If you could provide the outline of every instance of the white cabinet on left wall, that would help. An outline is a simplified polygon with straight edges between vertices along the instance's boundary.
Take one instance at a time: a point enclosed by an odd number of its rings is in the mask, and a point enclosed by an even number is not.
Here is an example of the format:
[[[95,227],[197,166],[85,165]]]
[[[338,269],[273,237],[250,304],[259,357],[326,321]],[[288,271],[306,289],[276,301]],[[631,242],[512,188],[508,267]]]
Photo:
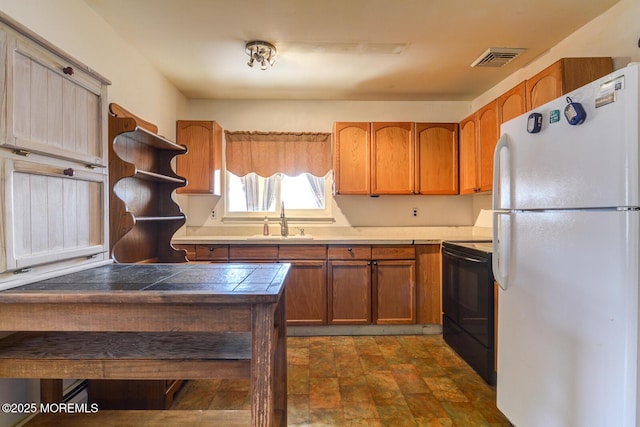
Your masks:
[[[59,274],[109,262],[108,229],[107,112],[107,88],[109,81],[11,19],[0,14],[0,56],[4,65],[0,69],[0,212],[0,289]]]

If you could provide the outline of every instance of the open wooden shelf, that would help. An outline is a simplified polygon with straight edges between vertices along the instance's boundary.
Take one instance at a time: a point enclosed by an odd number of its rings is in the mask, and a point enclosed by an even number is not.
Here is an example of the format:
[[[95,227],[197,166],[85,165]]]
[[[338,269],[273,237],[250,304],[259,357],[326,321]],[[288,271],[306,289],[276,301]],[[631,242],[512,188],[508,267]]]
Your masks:
[[[157,127],[132,114],[116,104],[110,104],[109,127],[110,229],[111,256],[116,262],[133,263],[153,259],[157,262],[186,262],[186,251],[173,248],[170,243],[174,233],[186,222],[186,217],[172,198],[173,191],[186,185],[186,179],[176,174],[170,164],[175,156],[187,153],[186,147],[177,144],[157,134]]]
[[[251,364],[251,333],[165,333],[111,332],[81,333],[69,332],[20,332],[0,340],[0,377],[9,377],[13,375],[18,378],[59,378],[64,368],[64,375],[73,378],[102,379],[160,379],[171,378],[194,379],[245,379],[250,378]]]

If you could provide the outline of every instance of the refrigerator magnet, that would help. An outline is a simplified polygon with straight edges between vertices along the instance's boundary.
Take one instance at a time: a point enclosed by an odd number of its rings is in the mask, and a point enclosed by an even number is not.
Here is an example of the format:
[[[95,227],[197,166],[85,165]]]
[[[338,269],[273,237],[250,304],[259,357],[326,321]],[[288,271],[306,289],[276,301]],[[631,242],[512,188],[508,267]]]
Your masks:
[[[568,96],[566,99],[568,103],[564,110],[564,114],[567,120],[570,125],[578,125],[584,122],[586,118],[586,113],[584,109],[580,103],[574,102]]]
[[[533,112],[535,113],[531,113],[528,117],[527,124],[527,132],[530,133],[537,133],[541,130],[542,120],[542,114]]]

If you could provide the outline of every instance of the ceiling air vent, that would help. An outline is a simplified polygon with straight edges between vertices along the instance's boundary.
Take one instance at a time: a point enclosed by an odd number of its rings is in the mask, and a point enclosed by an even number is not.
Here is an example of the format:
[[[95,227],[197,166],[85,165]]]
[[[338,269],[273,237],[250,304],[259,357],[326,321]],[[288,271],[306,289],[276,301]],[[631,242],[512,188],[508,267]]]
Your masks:
[[[477,59],[471,64],[471,67],[502,67],[526,50],[523,48],[489,48]]]

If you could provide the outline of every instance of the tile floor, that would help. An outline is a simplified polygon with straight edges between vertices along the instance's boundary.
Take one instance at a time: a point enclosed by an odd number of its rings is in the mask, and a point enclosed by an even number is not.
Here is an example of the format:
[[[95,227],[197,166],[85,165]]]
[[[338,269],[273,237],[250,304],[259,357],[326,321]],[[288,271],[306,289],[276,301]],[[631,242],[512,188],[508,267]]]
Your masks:
[[[288,337],[288,426],[455,426],[464,427],[487,426],[510,426],[508,422],[495,406],[495,389],[489,386],[445,344],[440,335],[422,335],[418,336],[364,336]],[[249,380],[189,381],[177,395],[172,409],[249,409]]]

